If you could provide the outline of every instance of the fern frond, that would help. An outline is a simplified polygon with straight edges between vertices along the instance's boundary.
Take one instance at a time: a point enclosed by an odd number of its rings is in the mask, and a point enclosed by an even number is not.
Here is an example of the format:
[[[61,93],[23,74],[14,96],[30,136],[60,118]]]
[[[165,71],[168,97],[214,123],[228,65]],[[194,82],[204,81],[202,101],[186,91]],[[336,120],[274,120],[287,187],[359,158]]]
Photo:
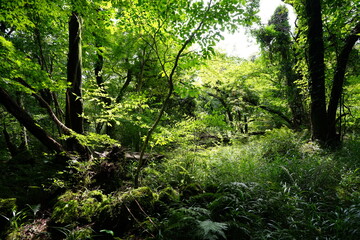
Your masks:
[[[203,240],[211,240],[226,239],[226,236],[224,230],[225,232],[227,228],[227,224],[218,222],[214,222],[210,220],[207,220],[203,221],[198,221],[199,223],[199,235],[201,235]]]

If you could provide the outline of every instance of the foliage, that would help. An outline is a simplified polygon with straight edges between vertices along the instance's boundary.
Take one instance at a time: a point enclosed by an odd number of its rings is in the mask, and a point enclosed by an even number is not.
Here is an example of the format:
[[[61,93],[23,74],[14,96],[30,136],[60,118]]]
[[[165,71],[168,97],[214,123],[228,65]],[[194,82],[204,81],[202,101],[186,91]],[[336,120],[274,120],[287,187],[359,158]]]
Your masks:
[[[56,227],[55,229],[64,235],[62,236],[65,237],[65,240],[88,239],[94,239],[92,238],[93,234],[93,230],[88,226],[84,226],[86,227],[79,227],[75,229],[72,229],[72,230],[66,227]]]
[[[205,209],[194,207],[188,208],[183,208],[171,210],[169,218],[164,222],[165,231],[161,235],[160,239],[199,239],[208,240],[227,239],[224,232],[227,228],[227,224],[216,222],[210,220],[210,212]]]
[[[99,134],[92,132],[91,132],[86,135],[84,135],[78,134],[74,132],[73,134],[80,143],[85,146],[95,149],[97,148],[102,149],[107,146],[112,145],[118,145],[118,141],[115,140],[109,137],[108,135],[104,134]]]
[[[4,232],[6,237],[6,239],[23,239],[28,236],[27,230],[28,232],[28,222],[36,222],[37,213],[39,212],[40,208],[40,204],[38,204],[33,206],[27,205],[26,208],[22,209],[18,211],[16,206],[14,205],[12,209],[11,210],[11,214],[0,215],[2,217],[6,220],[9,226],[8,227],[6,232]],[[8,202],[8,204],[11,204],[11,199],[2,199],[3,204],[4,203]],[[31,234],[37,235],[36,231],[33,231]],[[0,229],[0,233],[2,233],[2,229]]]

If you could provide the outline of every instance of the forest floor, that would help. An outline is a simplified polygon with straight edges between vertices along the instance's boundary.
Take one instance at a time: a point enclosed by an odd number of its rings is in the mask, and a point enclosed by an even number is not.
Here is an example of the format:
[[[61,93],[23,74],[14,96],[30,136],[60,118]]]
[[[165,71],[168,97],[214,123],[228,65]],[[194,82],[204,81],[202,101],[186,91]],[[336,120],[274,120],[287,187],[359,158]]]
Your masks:
[[[281,129],[271,131],[262,136],[232,140],[231,145],[216,144],[210,145],[189,144],[165,150],[165,158],[151,160],[142,172],[141,186],[137,188],[132,184],[137,162],[119,155],[118,159],[112,159],[106,156],[85,162],[71,159],[66,167],[56,164],[56,160],[51,156],[34,157],[25,163],[19,159],[4,160],[0,164],[0,239],[129,239],[199,240],[232,239],[358,239],[360,231],[360,139],[355,137],[346,139],[339,149],[323,150],[317,144],[308,141],[306,135]]]

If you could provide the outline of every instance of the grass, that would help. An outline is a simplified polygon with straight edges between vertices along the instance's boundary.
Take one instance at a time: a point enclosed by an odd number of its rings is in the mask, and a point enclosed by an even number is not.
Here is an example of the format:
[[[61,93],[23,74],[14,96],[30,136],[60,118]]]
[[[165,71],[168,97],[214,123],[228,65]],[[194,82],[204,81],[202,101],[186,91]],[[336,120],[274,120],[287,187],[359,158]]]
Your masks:
[[[360,197],[359,193],[360,179],[358,139],[347,140],[342,148],[334,152],[321,149],[314,143],[308,142],[304,136],[285,129],[280,129],[268,133],[264,136],[256,139],[251,139],[248,143],[229,146],[219,146],[195,152],[187,152],[180,149],[162,164],[148,167],[144,183],[156,189],[168,185],[179,190],[182,197],[182,205],[178,208],[172,208],[165,219],[172,219],[174,213],[178,219],[180,209],[190,209],[195,206],[209,211],[211,216],[208,220],[226,227],[222,229],[227,237],[223,238],[221,232],[214,234],[214,239],[237,239],[236,236],[241,236],[246,239],[356,239],[359,230]],[[186,214],[182,212],[183,230],[177,226],[176,232],[189,233],[189,225],[196,226],[192,223],[183,223],[187,219],[194,222],[193,213]],[[162,227],[166,231],[174,227],[170,221]],[[192,192],[187,190],[189,186],[195,186]],[[197,237],[188,239],[206,239]]]

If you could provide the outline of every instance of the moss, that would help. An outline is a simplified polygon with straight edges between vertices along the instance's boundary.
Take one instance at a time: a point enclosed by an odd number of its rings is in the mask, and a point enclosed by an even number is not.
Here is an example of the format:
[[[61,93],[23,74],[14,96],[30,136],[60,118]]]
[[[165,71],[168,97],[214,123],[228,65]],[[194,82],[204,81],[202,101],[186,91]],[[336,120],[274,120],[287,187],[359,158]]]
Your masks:
[[[106,195],[102,194],[102,192],[98,190],[91,191],[85,190],[86,191],[76,193],[69,191],[66,192],[58,198],[58,200],[54,207],[52,215],[52,219],[57,223],[66,224],[72,224],[76,222],[82,223],[84,224],[92,222],[104,206],[108,204],[108,199]]]
[[[159,201],[160,201],[166,204],[170,204],[174,202],[178,202],[180,199],[179,193],[177,191],[170,187],[167,187],[159,192]]]
[[[140,214],[141,216],[142,209],[141,211],[141,207],[144,211],[151,212],[154,210],[154,204],[157,200],[158,198],[157,194],[152,191],[149,187],[143,187],[135,189],[134,189],[127,192],[123,193],[118,196],[121,205],[124,205],[130,209],[134,212],[136,216]]]
[[[139,187],[141,188],[134,189],[127,192],[121,194],[119,198],[123,201],[131,200],[130,201],[135,198],[138,200],[144,199],[153,200],[156,195],[155,193],[155,195],[149,187]]]
[[[117,234],[121,235],[127,232],[131,229],[136,227],[140,222],[142,222],[150,216],[155,211],[155,207],[158,200],[158,195],[152,191],[149,187],[140,187],[142,188],[133,189],[126,192],[119,192],[115,194],[111,197],[110,204],[103,207],[96,223],[96,229],[102,229],[104,228],[113,230]]]
[[[8,215],[15,207],[16,209],[16,198],[8,198],[4,199],[0,199],[0,214],[4,215]]]
[[[181,191],[182,195],[181,193],[183,199],[188,199],[192,196],[194,196],[200,194],[204,192],[202,188],[199,184],[193,183],[192,183],[183,187]]]

